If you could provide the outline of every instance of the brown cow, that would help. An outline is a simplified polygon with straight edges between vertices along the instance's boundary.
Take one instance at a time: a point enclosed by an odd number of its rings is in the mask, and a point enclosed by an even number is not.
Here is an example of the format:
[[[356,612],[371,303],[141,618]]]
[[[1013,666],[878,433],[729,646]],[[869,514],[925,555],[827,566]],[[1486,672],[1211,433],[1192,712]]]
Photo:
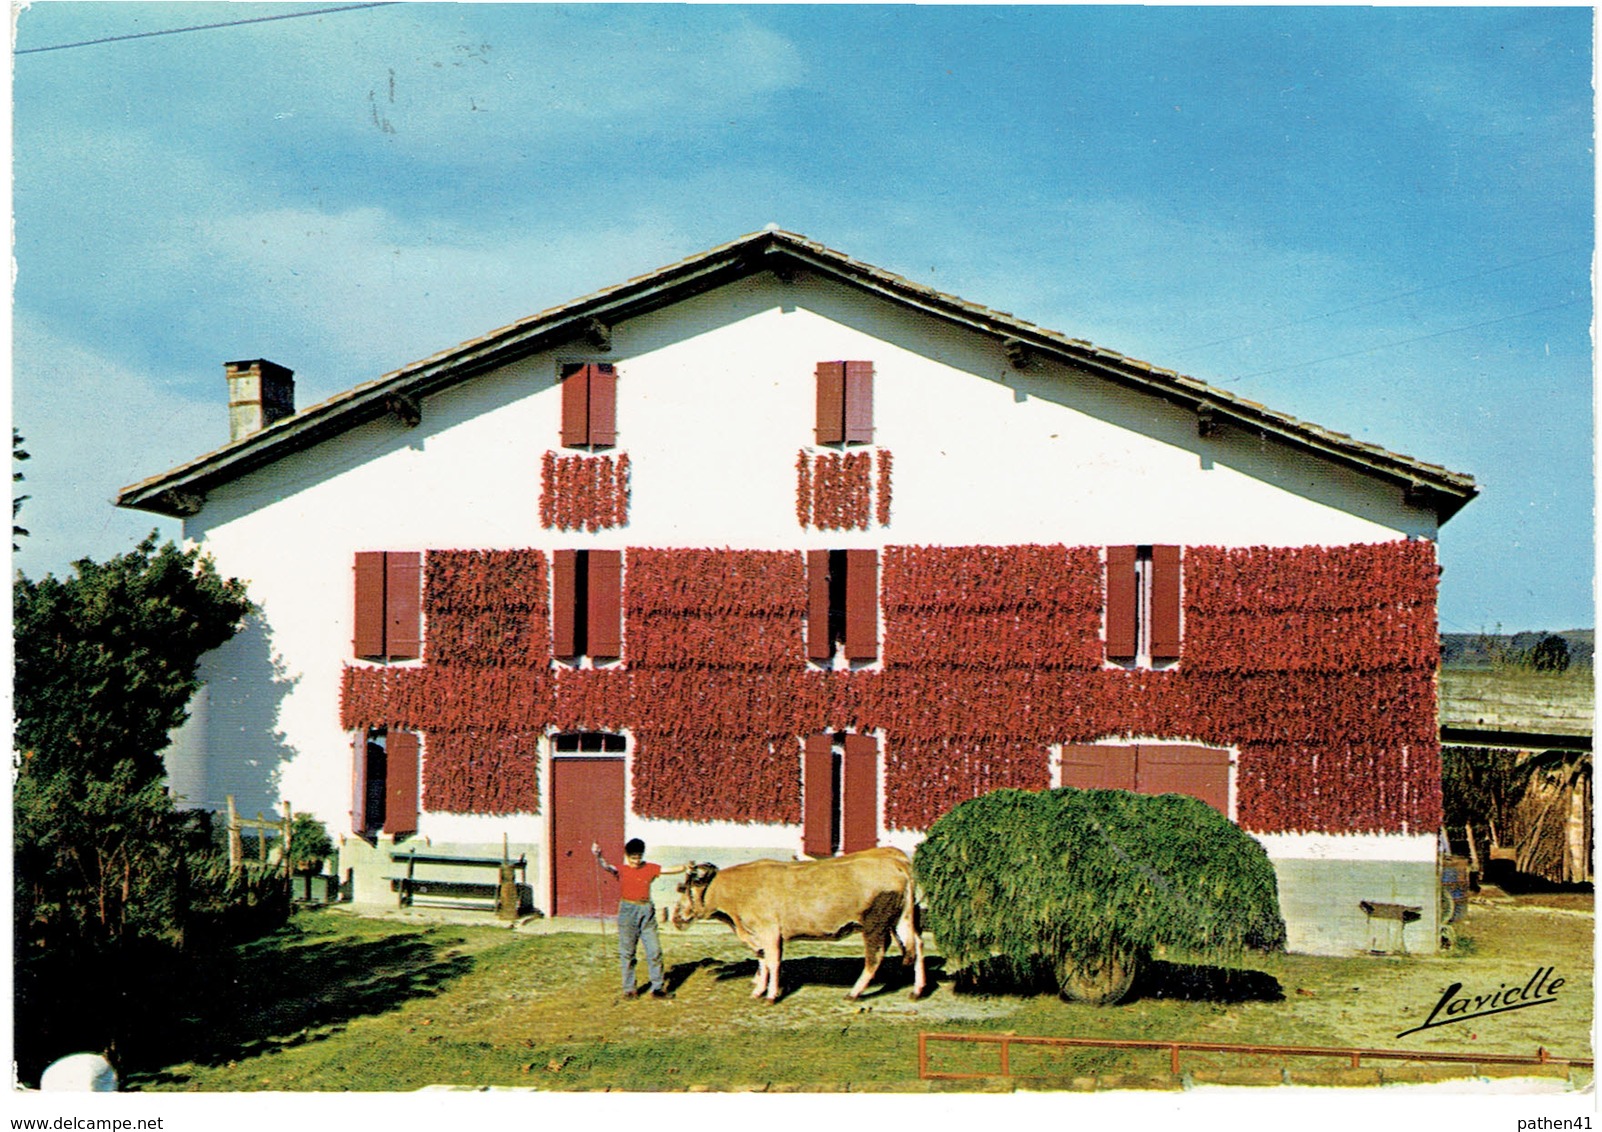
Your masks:
[[[864,936],[866,966],[846,998],[857,999],[875,974],[893,937],[901,944],[904,963],[916,965],[912,998],[920,998],[925,986],[924,958],[916,923],[912,864],[904,852],[890,846],[835,857],[797,861],[757,860],[720,869],[710,864],[692,865],[672,915],[673,924],[682,929],[695,919],[718,918],[730,924],[738,937],[758,954],[758,967],[752,997],[766,996],[771,1003],[778,998],[783,943],[793,939],[838,939],[859,928]]]

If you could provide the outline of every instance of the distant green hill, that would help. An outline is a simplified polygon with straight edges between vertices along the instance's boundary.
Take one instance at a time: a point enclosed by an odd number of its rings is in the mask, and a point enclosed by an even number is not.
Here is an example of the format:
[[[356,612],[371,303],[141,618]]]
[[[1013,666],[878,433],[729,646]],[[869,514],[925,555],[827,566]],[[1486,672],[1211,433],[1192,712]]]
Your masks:
[[[1515,663],[1529,652],[1546,633],[1528,631],[1510,634],[1487,634],[1445,633],[1441,635],[1442,666],[1456,668],[1488,668],[1500,663]],[[1571,629],[1552,634],[1564,639],[1568,646],[1572,666],[1591,667],[1594,659],[1594,629]]]

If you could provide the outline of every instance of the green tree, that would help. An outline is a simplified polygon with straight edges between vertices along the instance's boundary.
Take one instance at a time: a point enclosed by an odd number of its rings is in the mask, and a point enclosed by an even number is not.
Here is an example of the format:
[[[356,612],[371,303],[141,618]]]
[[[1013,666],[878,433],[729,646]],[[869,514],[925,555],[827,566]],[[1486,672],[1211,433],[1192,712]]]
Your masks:
[[[1567,642],[1563,637],[1553,634],[1546,634],[1532,648],[1529,655],[1530,666],[1537,671],[1550,672],[1563,672],[1569,668],[1571,661],[1570,651]]]
[[[175,944],[181,927],[175,915],[186,877],[187,824],[164,792],[161,754],[197,688],[199,658],[235,635],[251,608],[241,581],[221,578],[210,559],[167,543],[158,550],[154,533],[133,551],[102,563],[80,560],[70,578],[16,579],[14,587],[16,780],[13,796],[18,1054],[25,1061],[50,1041],[40,1033],[51,1030],[60,1038],[73,983],[92,970],[100,983],[130,976],[129,962],[155,944]],[[97,1008],[114,1034],[117,1022],[114,1004],[102,1000]]]
[[[1443,746],[1442,751],[1442,769],[1443,819],[1449,831],[1457,833],[1471,826],[1476,846],[1481,853],[1491,846],[1494,833],[1500,841],[1510,838],[1514,822],[1514,811],[1524,791],[1527,774],[1520,766],[1517,751],[1477,747]]]
[[[1097,1004],[1116,1002],[1127,994],[1141,965],[1156,951],[1226,960],[1246,948],[1283,949],[1286,929],[1278,907],[1276,876],[1262,846],[1202,801],[1177,795],[1144,796],[1124,791],[1063,788],[1044,792],[1003,789],[958,805],[938,820],[916,852],[915,866],[930,924],[950,970],[986,971],[996,964],[1011,976],[1028,978],[1049,966],[1065,996]]]
[[[233,637],[251,608],[242,581],[220,578],[210,558],[168,543],[157,550],[154,532],[133,551],[100,564],[84,558],[74,564],[75,576],[62,580],[48,574],[37,583],[19,575],[14,591],[16,746],[24,755],[23,773],[44,781],[64,776],[72,782],[108,782],[123,774],[129,787],[140,789],[159,779],[163,771],[160,753],[167,745],[169,732],[187,718],[187,705],[198,687],[199,657]]]

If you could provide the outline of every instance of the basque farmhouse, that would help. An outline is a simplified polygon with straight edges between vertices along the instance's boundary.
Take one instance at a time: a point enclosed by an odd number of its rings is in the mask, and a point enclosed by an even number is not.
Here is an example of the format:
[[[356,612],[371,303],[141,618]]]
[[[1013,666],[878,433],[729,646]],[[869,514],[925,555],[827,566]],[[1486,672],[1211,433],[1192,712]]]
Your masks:
[[[829,855],[885,844],[909,850],[949,807],[995,788],[1106,787],[1197,795],[1261,841],[1274,862],[1292,950],[1349,953],[1372,945],[1365,904],[1421,908],[1404,941],[1410,951],[1436,947],[1442,805],[1436,708],[1438,527],[1477,494],[1473,479],[1300,421],[1224,391],[905,280],[792,233],[768,229],[502,328],[297,412],[290,370],[262,359],[227,363],[231,442],[119,493],[119,505],[182,518],[184,534],[247,584],[260,614],[204,665],[205,686],[168,754],[172,792],[194,806],[310,811],[343,836],[338,863],[358,902],[390,901],[404,854],[525,859],[528,902],[545,915],[596,917],[616,907],[616,892],[588,850],[595,840],[617,861],[624,836],[642,836],[659,862]]]

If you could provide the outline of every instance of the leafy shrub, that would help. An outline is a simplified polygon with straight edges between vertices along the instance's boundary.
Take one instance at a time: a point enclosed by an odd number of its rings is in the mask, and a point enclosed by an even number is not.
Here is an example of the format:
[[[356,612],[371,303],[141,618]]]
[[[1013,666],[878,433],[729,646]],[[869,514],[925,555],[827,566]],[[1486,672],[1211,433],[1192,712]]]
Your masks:
[[[194,854],[187,858],[187,907],[185,911],[185,947],[191,949],[241,942],[277,929],[288,919],[290,910],[289,889],[280,866],[262,866],[248,861],[237,869],[231,869],[225,856],[214,854]]]
[[[937,820],[915,854],[915,870],[924,891],[928,920],[951,971],[997,963],[1018,979],[1033,977],[1043,964],[1067,963],[1085,971],[1161,951],[1227,960],[1245,949],[1283,949],[1285,938],[1274,871],[1261,845],[1205,803],[1179,795],[1146,796],[1123,791],[1062,788],[1040,793],[1005,788],[959,805]]]
[[[324,824],[311,814],[301,813],[294,816],[290,829],[290,865],[295,868],[312,865],[327,859],[333,852],[333,842]]]

